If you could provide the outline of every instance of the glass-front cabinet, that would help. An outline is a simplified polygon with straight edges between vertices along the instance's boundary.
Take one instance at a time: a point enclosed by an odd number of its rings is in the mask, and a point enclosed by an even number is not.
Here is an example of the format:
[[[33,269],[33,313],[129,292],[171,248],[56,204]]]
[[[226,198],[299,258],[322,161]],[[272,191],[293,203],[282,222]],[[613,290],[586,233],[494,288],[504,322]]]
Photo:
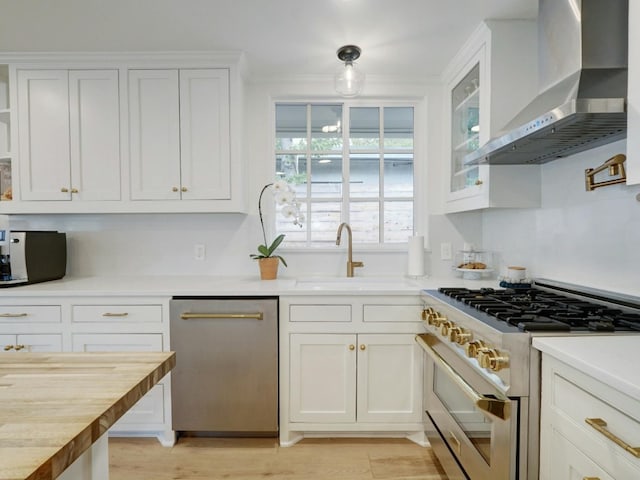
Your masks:
[[[0,65],[0,201],[8,200],[12,199],[11,178],[12,155],[11,140],[10,115],[11,113],[9,95],[8,65]]]
[[[451,103],[452,107],[451,116],[452,121],[451,128],[451,146],[452,158],[451,191],[455,192],[478,184],[479,180],[478,166],[469,167],[464,164],[464,157],[478,148],[480,139],[479,111],[480,107],[480,66],[478,62],[451,91]]]
[[[497,207],[534,207],[540,204],[540,166],[504,165],[497,166],[465,164],[466,156],[497,136],[505,126],[537,93],[537,82],[536,23],[530,20],[484,21],[466,42],[444,71],[445,93],[445,147],[447,152],[446,177],[447,190],[445,195],[444,208],[446,213]]]

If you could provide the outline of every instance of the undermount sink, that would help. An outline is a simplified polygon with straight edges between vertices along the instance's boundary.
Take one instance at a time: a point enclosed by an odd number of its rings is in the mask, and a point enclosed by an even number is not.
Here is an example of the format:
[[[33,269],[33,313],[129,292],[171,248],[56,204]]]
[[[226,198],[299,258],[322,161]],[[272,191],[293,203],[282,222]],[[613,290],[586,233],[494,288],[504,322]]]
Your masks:
[[[296,287],[301,289],[322,290],[348,289],[349,290],[391,290],[419,288],[419,284],[415,281],[409,278],[401,277],[302,277],[296,279]]]

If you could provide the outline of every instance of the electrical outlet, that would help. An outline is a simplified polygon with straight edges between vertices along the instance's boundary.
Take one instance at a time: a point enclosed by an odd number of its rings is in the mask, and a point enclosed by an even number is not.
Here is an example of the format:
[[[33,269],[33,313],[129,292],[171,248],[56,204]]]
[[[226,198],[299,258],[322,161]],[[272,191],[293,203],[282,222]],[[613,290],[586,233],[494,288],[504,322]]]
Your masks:
[[[441,252],[441,260],[452,260],[452,244],[447,242],[443,243],[442,242],[440,246]]]
[[[205,259],[206,255],[206,249],[204,244],[196,244],[194,247],[194,258],[195,260],[199,260],[201,261]]]

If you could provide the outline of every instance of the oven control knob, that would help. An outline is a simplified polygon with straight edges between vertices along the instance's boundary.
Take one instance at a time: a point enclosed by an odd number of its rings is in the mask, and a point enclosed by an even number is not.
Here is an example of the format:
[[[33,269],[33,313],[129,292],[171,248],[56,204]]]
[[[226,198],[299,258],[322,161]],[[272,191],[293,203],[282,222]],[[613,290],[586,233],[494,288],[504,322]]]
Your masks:
[[[424,320],[426,321],[428,317],[428,315],[435,313],[434,309],[431,307],[427,307],[423,309],[421,315],[422,320]]]
[[[455,327],[455,323],[450,321],[442,321],[439,326],[441,335],[447,337],[451,328]]]
[[[443,322],[447,321],[447,317],[443,315],[438,312],[433,312],[435,313],[428,314],[427,317],[427,323],[436,327],[439,327],[442,323]]]
[[[509,364],[509,360],[507,355],[502,353],[495,349],[489,348],[481,348],[478,353],[478,361],[481,367],[489,369],[496,372],[508,366]]]
[[[470,340],[466,345],[465,350],[468,357],[473,358],[477,357],[478,355],[479,350],[485,347],[485,343],[481,340]]]
[[[472,340],[473,336],[471,332],[461,327],[452,327],[449,331],[449,340],[458,344],[463,345]]]

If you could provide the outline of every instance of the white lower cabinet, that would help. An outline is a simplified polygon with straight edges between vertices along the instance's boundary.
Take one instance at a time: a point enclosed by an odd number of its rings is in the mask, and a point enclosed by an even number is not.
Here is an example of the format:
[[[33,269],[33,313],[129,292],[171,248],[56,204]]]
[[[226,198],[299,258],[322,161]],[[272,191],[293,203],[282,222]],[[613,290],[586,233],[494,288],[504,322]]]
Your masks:
[[[163,350],[163,334],[102,334],[72,334],[72,341],[73,351],[92,352],[150,352]],[[117,422],[112,426],[111,433],[131,431],[142,431],[149,430],[156,431],[164,423],[164,383],[160,382],[153,387],[148,393]]]
[[[412,334],[292,334],[290,342],[291,377],[290,382],[290,421],[298,422],[419,422],[421,417],[421,390],[417,387],[420,381],[421,367],[421,354]]]
[[[640,399],[634,399],[590,376],[548,355],[543,353],[542,384],[542,396],[540,446],[540,480],[567,479],[636,480],[640,477],[640,442]],[[636,451],[636,456],[625,449],[625,445]]]
[[[404,436],[420,443],[425,439],[422,421],[422,354],[414,339],[416,333],[422,328],[419,320],[421,308],[418,297],[408,295],[383,297],[280,297],[280,441],[282,445],[291,445],[306,436]]]

